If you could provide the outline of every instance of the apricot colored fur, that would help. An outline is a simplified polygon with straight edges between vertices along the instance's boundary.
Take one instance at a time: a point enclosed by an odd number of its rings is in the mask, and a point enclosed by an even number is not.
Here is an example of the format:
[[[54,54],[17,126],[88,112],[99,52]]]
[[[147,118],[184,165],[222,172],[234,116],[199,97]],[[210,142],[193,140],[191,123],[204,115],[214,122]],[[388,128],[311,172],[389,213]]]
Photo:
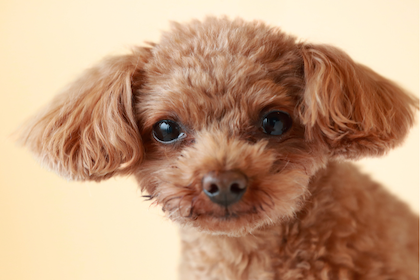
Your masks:
[[[334,47],[299,42],[279,29],[257,22],[211,18],[202,22],[196,21],[183,25],[174,23],[170,32],[164,33],[160,43],[136,48],[128,55],[109,58],[86,72],[63,93],[25,129],[21,139],[40,159],[45,166],[70,179],[99,181],[115,175],[132,174],[138,179],[139,185],[164,211],[169,218],[181,225],[183,253],[180,274],[180,279],[394,279],[418,279],[418,217],[404,204],[343,160],[382,155],[402,142],[413,122],[419,102],[395,84],[362,65],[356,63],[342,51]],[[203,193],[201,183],[204,175],[220,171],[239,170],[248,177],[248,187],[240,201],[226,208],[214,203]],[[261,128],[262,115],[272,110],[283,110],[293,118],[293,127],[280,137],[264,134]],[[186,137],[171,144],[160,143],[152,137],[154,123],[168,118],[181,124]]]

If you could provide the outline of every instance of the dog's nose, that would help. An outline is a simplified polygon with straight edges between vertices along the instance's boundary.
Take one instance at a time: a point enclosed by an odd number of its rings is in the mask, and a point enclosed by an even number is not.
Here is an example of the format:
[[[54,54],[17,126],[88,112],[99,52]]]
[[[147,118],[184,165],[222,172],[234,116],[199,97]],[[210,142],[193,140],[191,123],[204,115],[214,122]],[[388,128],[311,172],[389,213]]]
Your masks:
[[[202,185],[203,191],[212,201],[218,204],[226,207],[234,203],[239,201],[246,190],[247,186],[247,180],[246,176],[242,173],[238,171],[226,171],[224,172],[211,172],[204,176],[202,181]]]

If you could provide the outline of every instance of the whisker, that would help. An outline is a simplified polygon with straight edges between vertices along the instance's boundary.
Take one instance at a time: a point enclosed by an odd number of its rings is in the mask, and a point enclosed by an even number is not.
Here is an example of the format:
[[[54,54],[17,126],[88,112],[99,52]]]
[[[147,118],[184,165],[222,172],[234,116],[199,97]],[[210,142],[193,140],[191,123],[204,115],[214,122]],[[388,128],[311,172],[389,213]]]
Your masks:
[[[226,218],[229,217],[229,212],[228,207],[225,207],[225,216]]]
[[[269,205],[268,203],[264,201],[264,202],[269,208],[273,208],[275,207],[275,203],[273,197],[266,192],[265,190],[261,189],[257,189],[257,191],[259,191],[263,193],[264,195],[270,199],[272,205]]]
[[[270,222],[272,224],[274,224],[273,220],[270,218],[268,214],[264,213],[267,218]]]
[[[154,201],[149,205],[148,209],[150,209],[150,207],[155,206],[159,205],[158,204],[158,203],[156,200]]]
[[[192,214],[191,210],[192,206],[191,207],[192,203],[190,203],[190,210],[188,215],[186,216],[185,217],[181,211],[182,207],[183,208],[181,205],[182,202],[185,197],[185,196],[186,195],[182,196],[178,204],[178,208],[182,217],[187,218],[191,216]]]
[[[290,161],[289,159],[283,167],[278,173],[280,173],[287,167],[290,162]]]
[[[179,200],[178,203],[178,209],[181,209],[181,203],[185,196],[186,195],[182,195]]]
[[[195,202],[196,202],[198,197],[196,196],[197,197],[193,197],[193,199],[191,201],[190,207],[190,211],[189,216],[186,217],[188,218],[192,218],[192,216],[194,212]]]
[[[270,209],[271,209],[275,206],[274,205],[270,205],[265,201],[261,202]]]
[[[308,187],[303,184],[298,182],[298,181],[295,180],[293,181],[292,182],[301,187],[305,189]]]
[[[177,197],[172,197],[163,201],[162,201],[163,203],[163,205],[166,209],[166,205],[173,200],[181,198],[181,196],[175,196]]]
[[[156,197],[152,195],[142,195],[143,198],[147,198],[143,201],[150,201],[154,199]]]

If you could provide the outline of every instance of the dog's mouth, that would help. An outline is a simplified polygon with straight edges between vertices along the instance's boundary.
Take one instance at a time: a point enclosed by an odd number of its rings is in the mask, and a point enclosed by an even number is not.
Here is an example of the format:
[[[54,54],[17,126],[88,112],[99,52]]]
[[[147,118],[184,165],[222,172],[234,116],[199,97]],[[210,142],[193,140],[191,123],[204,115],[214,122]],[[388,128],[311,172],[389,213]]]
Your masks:
[[[160,205],[165,215],[171,220],[185,226],[190,226],[214,234],[241,235],[265,224],[272,224],[276,219],[277,214],[273,204],[271,205],[256,201],[251,202],[242,200],[228,206],[219,205],[211,201],[202,192],[194,196],[175,196],[170,198],[166,197],[164,199],[158,194],[154,195],[148,195],[142,196],[148,200],[155,200],[156,205]]]
[[[193,197],[188,203],[186,198],[181,196],[173,197],[162,202],[156,200],[157,204],[162,204],[162,211],[170,215],[174,215],[176,213],[183,218],[195,220],[201,217],[210,217],[222,220],[233,220],[245,215],[255,214],[266,211],[266,208],[271,208],[271,205],[266,204],[264,205],[241,205],[245,203],[240,202],[227,206],[218,205],[204,199],[201,196]],[[141,195],[147,201],[151,201],[157,198],[160,195]]]
[[[201,212],[192,212],[190,216],[184,217],[189,219],[196,220],[200,218],[210,218],[217,219],[221,221],[226,221],[237,220],[246,215],[255,215],[259,213],[256,207],[252,207],[251,209],[245,210],[235,211],[229,208],[230,207],[224,207],[226,208],[219,210],[221,211],[212,211],[203,213]]]
[[[166,215],[174,221],[183,224],[181,225],[191,226],[201,231],[213,234],[221,235],[240,236],[249,233],[258,228],[265,225],[273,224],[278,220],[279,216],[275,213],[275,209],[260,209],[256,206],[246,207],[239,202],[234,205],[227,207],[222,207],[216,206],[215,209],[209,211],[205,211],[201,208],[191,212],[191,214],[186,216],[182,215],[182,209],[178,209],[173,212],[168,211]]]

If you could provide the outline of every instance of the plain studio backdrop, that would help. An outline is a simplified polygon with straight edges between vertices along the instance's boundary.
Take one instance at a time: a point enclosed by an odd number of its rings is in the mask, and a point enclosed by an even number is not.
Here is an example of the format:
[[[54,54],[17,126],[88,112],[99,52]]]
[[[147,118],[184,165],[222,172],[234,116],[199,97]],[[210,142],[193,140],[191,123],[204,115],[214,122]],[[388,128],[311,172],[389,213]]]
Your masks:
[[[141,45],[145,41],[158,41],[162,30],[168,30],[170,20],[185,22],[195,18],[201,19],[208,15],[227,15],[232,18],[239,16],[248,20],[259,19],[308,41],[332,44],[346,51],[351,57],[398,83],[415,95],[419,95],[419,4],[417,0],[298,1],[213,0],[209,1],[187,0],[156,0],[152,1],[134,0],[105,1],[93,0],[54,1],[50,0],[1,0],[0,5],[0,121],[0,279],[51,280],[177,279],[177,268],[180,248],[177,227],[164,218],[160,209],[144,201],[133,178],[117,177],[101,183],[69,182],[42,168],[27,150],[19,147],[12,141],[11,133],[52,99],[56,93],[75,78],[86,68],[91,66],[106,55],[124,52],[134,45]],[[391,152],[384,158],[362,160],[358,163],[366,173],[387,186],[391,192],[410,204],[412,210],[418,212],[419,160],[419,132],[417,124],[402,147]]]

